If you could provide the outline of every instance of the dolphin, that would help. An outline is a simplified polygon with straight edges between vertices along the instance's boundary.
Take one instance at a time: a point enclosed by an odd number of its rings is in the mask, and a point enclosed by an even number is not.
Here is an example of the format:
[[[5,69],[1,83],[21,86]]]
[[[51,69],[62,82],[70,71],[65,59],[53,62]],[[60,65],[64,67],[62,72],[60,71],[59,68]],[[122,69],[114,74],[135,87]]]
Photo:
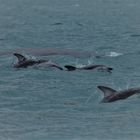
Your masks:
[[[17,57],[18,61],[15,65],[14,63],[14,67],[17,68],[27,68],[28,66],[32,66],[33,65],[43,63],[47,61],[45,60],[36,60],[28,59],[24,56],[18,53],[14,53],[13,55]]]
[[[46,65],[50,67],[55,67],[61,70],[63,70],[63,68],[62,68],[58,65],[55,63],[48,60],[44,60],[42,59],[38,60],[28,59],[24,56],[18,53],[14,53],[13,55],[17,57],[18,61],[16,64],[15,63],[13,67],[16,68],[27,68],[29,66],[37,65],[42,64]]]
[[[114,69],[113,68],[105,66],[106,65],[90,65],[84,66],[79,68],[71,65],[66,65],[63,67],[67,68],[68,71],[81,70],[94,70],[105,71],[110,72]]]
[[[104,93],[104,97],[101,102],[103,103],[107,103],[112,102],[119,100],[123,100],[135,94],[140,93],[140,88],[132,88],[120,91],[117,91],[109,87],[103,86],[98,86],[99,89]]]

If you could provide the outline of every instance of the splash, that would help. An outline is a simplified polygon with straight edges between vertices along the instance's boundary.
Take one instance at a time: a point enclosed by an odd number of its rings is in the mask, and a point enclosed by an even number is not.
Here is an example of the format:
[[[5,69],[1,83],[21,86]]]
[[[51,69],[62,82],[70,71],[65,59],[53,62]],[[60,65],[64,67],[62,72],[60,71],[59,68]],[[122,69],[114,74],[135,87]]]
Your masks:
[[[88,60],[88,65],[93,64],[93,57],[90,57]]]
[[[110,53],[106,54],[106,56],[113,57],[117,57],[123,55],[123,53],[112,52],[108,52]]]
[[[79,59],[76,59],[75,66],[78,68],[84,67],[85,65],[86,64],[81,64],[79,61]]]
[[[75,66],[78,68],[80,68],[93,64],[93,59],[94,58],[90,57],[87,62],[86,64],[80,63],[78,58],[77,60],[76,58]]]
[[[93,94],[89,95],[89,96],[85,102],[85,105],[88,104],[88,103],[91,99],[93,96]],[[97,92],[98,91],[95,91],[95,95]]]

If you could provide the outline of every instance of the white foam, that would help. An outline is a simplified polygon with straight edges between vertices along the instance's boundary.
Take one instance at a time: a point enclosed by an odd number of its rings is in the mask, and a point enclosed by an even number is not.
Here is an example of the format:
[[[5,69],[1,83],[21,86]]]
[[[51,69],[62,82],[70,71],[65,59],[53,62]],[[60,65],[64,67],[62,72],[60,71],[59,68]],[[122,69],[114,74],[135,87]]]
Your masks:
[[[38,59],[34,56],[24,53],[21,54],[24,56],[25,56],[25,58],[33,60],[34,60]]]
[[[79,59],[76,59],[75,66],[79,68],[92,64],[93,64],[93,59],[88,59],[88,60],[87,64],[83,64],[79,62]]]
[[[123,55],[123,53],[111,52],[110,52],[105,56],[113,57],[117,57]]]
[[[81,68],[87,65],[81,64],[77,64],[76,66],[77,68]]]

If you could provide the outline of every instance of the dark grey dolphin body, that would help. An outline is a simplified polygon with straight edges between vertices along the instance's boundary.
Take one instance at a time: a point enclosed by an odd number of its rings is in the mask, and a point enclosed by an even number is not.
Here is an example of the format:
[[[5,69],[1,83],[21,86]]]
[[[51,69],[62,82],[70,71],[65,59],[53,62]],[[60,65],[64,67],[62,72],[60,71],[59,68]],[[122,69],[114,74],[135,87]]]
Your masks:
[[[55,63],[52,62],[47,60],[41,60],[43,59],[37,60],[27,59],[26,57],[20,54],[16,53],[12,54],[14,55],[18,58],[18,62],[15,64],[14,65],[15,68],[27,68],[29,66],[37,65],[42,64],[47,65],[51,67],[55,67],[61,70],[63,70],[63,68],[62,68]]]
[[[102,101],[100,102],[106,103],[113,102],[118,100],[122,100],[127,98],[135,94],[140,93],[140,88],[132,88],[120,91],[117,91],[109,87],[102,86],[98,86],[99,89],[104,93],[104,97]]]
[[[37,64],[40,64],[46,62],[46,60],[34,60],[28,59],[24,56],[20,54],[16,53],[12,54],[18,58],[18,62],[15,64],[14,65],[15,68],[28,68],[26,67],[30,66]]]
[[[106,65],[89,65],[78,68],[70,65],[65,65],[65,69],[66,67],[68,71],[81,70],[94,70],[105,71],[110,72],[114,69],[113,68],[105,66]]]

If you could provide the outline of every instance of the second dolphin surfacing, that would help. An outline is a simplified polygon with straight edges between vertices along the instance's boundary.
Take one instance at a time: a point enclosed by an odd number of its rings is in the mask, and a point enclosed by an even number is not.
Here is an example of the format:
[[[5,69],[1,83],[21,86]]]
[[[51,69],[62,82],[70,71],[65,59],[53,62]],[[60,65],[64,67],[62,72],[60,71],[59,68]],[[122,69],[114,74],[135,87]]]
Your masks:
[[[90,65],[84,66],[79,68],[71,65],[65,65],[65,69],[66,67],[68,71],[81,70],[91,70],[104,71],[110,72],[114,69],[113,68],[105,66],[106,65]]]
[[[135,94],[140,93],[140,87],[138,88],[132,88],[124,90],[118,91],[115,90],[109,87],[103,86],[98,86],[99,89],[104,93],[104,97],[101,102],[103,103],[107,103],[112,102],[119,100],[123,100]]]

